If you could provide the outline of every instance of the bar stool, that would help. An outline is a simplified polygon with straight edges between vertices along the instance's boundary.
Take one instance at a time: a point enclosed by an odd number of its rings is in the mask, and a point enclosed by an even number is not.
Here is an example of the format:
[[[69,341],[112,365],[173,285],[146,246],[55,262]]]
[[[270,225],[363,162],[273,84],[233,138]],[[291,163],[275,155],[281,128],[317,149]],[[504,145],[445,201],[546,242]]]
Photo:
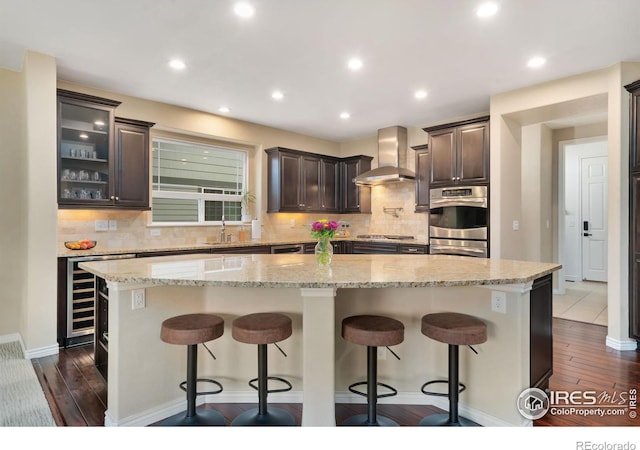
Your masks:
[[[449,400],[449,413],[431,415],[424,418],[420,421],[420,426],[478,426],[475,422],[459,416],[458,411],[458,395],[465,390],[466,386],[459,382],[459,345],[468,345],[475,352],[471,345],[484,343],[487,339],[487,328],[485,323],[476,317],[458,313],[446,312],[429,314],[422,317],[421,330],[424,335],[434,340],[448,344],[448,380],[435,380],[424,383],[421,389],[424,394],[438,396],[447,396]],[[448,383],[448,394],[426,391],[424,387],[437,383]]]
[[[225,418],[219,412],[209,409],[196,411],[196,395],[217,394],[223,391],[222,385],[218,381],[204,378],[197,378],[197,344],[202,344],[206,347],[204,343],[218,338],[224,334],[224,321],[220,316],[209,314],[189,314],[172,317],[162,322],[160,336],[161,340],[167,343],[188,346],[187,365],[187,379],[179,385],[182,390],[186,392],[187,402],[187,411],[179,413],[166,419],[159,424],[163,426],[192,426],[225,425]],[[197,382],[211,383],[218,388],[211,391],[197,392]],[[215,358],[207,347],[208,352]]]
[[[382,345],[386,347],[399,344],[404,341],[404,325],[399,321],[388,317],[372,315],[359,315],[345,318],[342,322],[342,337],[347,341],[357,344],[367,346],[367,380],[351,384],[348,389],[355,394],[367,397],[368,410],[366,414],[354,415],[344,421],[341,425],[350,426],[399,426],[396,422],[386,417],[377,415],[377,399],[397,395],[397,390],[386,384],[377,381],[377,347]],[[391,392],[378,395],[378,386],[382,386]],[[359,391],[355,388],[362,385],[367,385],[367,393]],[[394,356],[399,359],[397,355],[389,349]]]
[[[239,415],[231,422],[231,426],[295,426],[295,418],[287,411],[277,408],[267,408],[267,395],[270,393],[291,391],[292,386],[288,381],[280,377],[268,376],[267,369],[267,344],[274,343],[286,358],[286,354],[276,344],[292,335],[292,322],[288,316],[277,313],[255,313],[236,318],[232,324],[232,335],[235,340],[245,343],[258,345],[258,377],[249,381],[249,385],[258,391],[258,407],[247,411]],[[285,388],[268,390],[268,380],[274,380],[286,384]],[[258,386],[254,385],[257,380]]]

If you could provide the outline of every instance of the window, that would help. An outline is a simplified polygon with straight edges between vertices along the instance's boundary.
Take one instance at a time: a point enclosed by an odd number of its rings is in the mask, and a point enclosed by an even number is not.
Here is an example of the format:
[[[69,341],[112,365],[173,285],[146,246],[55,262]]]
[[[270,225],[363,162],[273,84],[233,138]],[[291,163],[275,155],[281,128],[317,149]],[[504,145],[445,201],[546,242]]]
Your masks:
[[[175,224],[205,224],[222,221],[223,216],[225,221],[240,221],[242,212],[241,207],[241,199],[247,185],[247,151],[219,146],[154,137],[152,145],[152,157],[153,169],[152,176],[153,194],[152,219],[153,223]]]

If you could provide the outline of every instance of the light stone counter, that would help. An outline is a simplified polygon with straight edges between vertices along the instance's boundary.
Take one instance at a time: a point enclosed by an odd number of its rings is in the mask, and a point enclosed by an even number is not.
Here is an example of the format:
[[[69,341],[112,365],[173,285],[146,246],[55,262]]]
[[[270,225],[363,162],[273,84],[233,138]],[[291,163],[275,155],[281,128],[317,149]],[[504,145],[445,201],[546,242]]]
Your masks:
[[[517,396],[533,382],[532,352],[534,347],[533,316],[538,303],[545,308],[541,325],[551,337],[551,273],[561,267],[554,264],[436,255],[335,255],[330,268],[318,268],[312,255],[286,254],[278,255],[189,255],[80,263],[81,267],[109,281],[109,341],[108,402],[105,425],[147,425],[185,409],[184,393],[175,386],[186,377],[186,348],[165,344],[158,339],[161,321],[178,314],[212,312],[225,318],[225,335],[211,343],[218,360],[213,361],[204,351],[199,358],[199,372],[223,381],[224,393],[199,399],[208,402],[257,402],[257,396],[245,383],[257,374],[255,346],[238,343],[231,338],[231,320],[243,314],[274,310],[293,317],[293,335],[281,343],[289,357],[269,352],[269,374],[289,379],[294,386],[293,392],[269,395],[269,402],[301,402],[303,406],[302,425],[335,425],[335,403],[362,402],[362,398],[349,393],[348,385],[366,376],[366,348],[345,342],[340,336],[340,321],[353,314],[379,314],[393,317],[405,323],[405,341],[393,349],[403,359],[388,358],[378,362],[379,381],[398,388],[398,396],[379,400],[401,404],[432,404],[446,410],[449,406],[444,398],[423,396],[419,387],[428,379],[447,378],[447,345],[428,339],[420,333],[420,318],[429,312],[450,311],[471,314],[487,322],[488,342],[475,347],[479,355],[460,348],[460,377],[468,388],[460,398],[460,414],[484,425],[530,425],[515,408]],[[491,310],[492,291],[503,293],[506,307],[504,313]],[[145,289],[146,308],[132,309],[133,289]],[[544,279],[545,301],[531,294]]]

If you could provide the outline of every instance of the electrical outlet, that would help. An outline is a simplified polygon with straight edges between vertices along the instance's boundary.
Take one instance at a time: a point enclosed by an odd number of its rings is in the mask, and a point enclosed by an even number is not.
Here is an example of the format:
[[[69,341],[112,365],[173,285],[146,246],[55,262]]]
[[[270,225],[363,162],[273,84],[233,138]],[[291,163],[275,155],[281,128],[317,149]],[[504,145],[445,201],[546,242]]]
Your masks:
[[[133,290],[132,291],[132,310],[145,308],[146,304],[145,297],[145,289],[135,289]]]
[[[515,220],[514,219],[512,226],[514,231],[518,231],[519,229],[519,221]]]
[[[377,347],[377,359],[380,360],[386,360],[386,347]]]
[[[95,223],[95,231],[108,231],[109,227],[109,223],[108,220],[96,220]]]
[[[491,291],[491,299],[492,311],[501,313],[506,314],[506,293],[498,291]]]
[[[294,228],[296,226],[296,222],[295,219],[291,219],[290,222],[290,228]]]
[[[161,230],[159,229],[151,229],[150,232],[150,236],[154,237],[155,236],[160,236],[161,234]]]
[[[110,220],[108,222],[110,232],[111,231],[117,231],[117,220]]]

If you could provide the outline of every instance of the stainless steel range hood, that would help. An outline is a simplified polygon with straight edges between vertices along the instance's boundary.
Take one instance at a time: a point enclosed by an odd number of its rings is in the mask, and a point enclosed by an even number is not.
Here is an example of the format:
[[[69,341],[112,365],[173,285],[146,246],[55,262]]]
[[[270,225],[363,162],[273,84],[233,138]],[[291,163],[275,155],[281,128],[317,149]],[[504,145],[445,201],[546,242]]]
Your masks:
[[[371,186],[392,183],[411,181],[415,181],[415,173],[406,168],[407,156],[407,129],[399,126],[393,126],[378,130],[378,167],[362,174],[354,178],[355,184],[362,186]]]

